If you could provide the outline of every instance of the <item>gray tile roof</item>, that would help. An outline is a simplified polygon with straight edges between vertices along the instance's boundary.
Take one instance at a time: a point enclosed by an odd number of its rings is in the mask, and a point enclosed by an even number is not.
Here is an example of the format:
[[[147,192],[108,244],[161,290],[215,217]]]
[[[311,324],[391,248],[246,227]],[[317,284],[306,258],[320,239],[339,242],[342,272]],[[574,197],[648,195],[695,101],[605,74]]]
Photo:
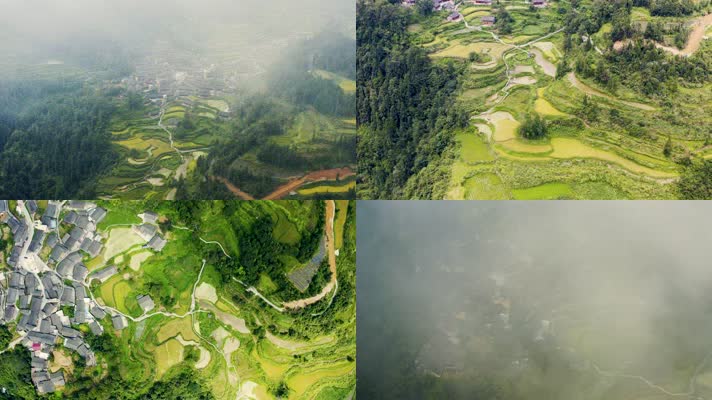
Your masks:
[[[98,224],[100,222],[105,218],[107,212],[104,208],[98,207],[92,211],[90,215],[90,217],[94,222]]]
[[[37,253],[41,250],[42,246],[44,240],[46,235],[44,231],[42,231],[35,229],[34,232],[33,238],[30,245],[28,250],[33,253]]]
[[[37,343],[42,343],[48,345],[52,345],[56,342],[57,336],[52,334],[47,334],[33,331],[27,334],[27,338],[31,341]]]
[[[75,211],[74,212],[73,210],[68,213],[65,216],[63,220],[63,222],[74,225],[79,216],[78,215]]]
[[[137,300],[140,307],[146,312],[147,312],[155,308],[155,304],[151,297],[148,295],[142,295],[137,297]]]
[[[96,305],[95,305],[90,308],[90,312],[97,320],[101,320],[102,319],[106,316],[106,312],[98,306]]]
[[[50,255],[50,259],[55,261],[59,261],[61,259],[67,254],[68,250],[64,245],[58,244],[53,249]]]
[[[84,281],[89,272],[85,265],[81,263],[78,264],[76,264],[74,268],[73,275],[74,280],[79,281]]]
[[[64,305],[74,305],[75,303],[75,292],[74,288],[69,286],[65,286],[61,299],[61,304]]]
[[[4,316],[4,320],[8,322],[13,321],[17,318],[18,313],[18,309],[13,305],[11,304],[6,306]]]
[[[85,210],[91,208],[95,206],[93,203],[85,201],[81,201],[73,200],[66,203],[65,207],[68,209],[81,210]]]
[[[115,330],[121,330],[125,328],[126,326],[126,322],[123,316],[119,315],[116,315],[112,317],[112,323]]]
[[[155,223],[158,218],[158,214],[152,211],[144,211],[143,216],[143,222],[148,223]]]
[[[167,242],[160,235],[156,234],[148,243],[147,246],[159,252],[163,249]]]
[[[104,282],[114,275],[118,273],[117,267],[114,265],[112,265],[99,270],[95,271],[90,275],[90,279],[96,279],[103,283]]]
[[[29,211],[33,214],[37,212],[38,208],[37,202],[34,200],[29,200],[25,202],[25,203]]]
[[[58,371],[56,372],[51,374],[50,377],[52,378],[50,378],[55,387],[60,387],[65,385],[65,379],[62,371]]]
[[[92,321],[89,325],[90,328],[93,334],[97,336],[101,335],[103,332],[103,327],[96,321]]]
[[[142,225],[135,226],[134,228],[137,234],[139,234],[144,240],[148,241],[155,235],[157,231],[157,227],[154,225],[144,224],[140,224]]]

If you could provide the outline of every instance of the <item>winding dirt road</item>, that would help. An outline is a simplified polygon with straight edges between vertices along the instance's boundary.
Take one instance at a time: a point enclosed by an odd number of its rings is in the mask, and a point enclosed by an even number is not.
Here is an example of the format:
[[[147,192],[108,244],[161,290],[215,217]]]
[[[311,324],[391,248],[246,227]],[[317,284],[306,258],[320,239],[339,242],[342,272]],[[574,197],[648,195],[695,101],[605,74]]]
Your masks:
[[[657,109],[649,105],[640,103],[622,100],[611,96],[588,86],[578,80],[573,71],[566,75],[570,83],[575,87],[585,93],[610,100],[622,103],[632,107],[647,111],[654,111]]]
[[[309,182],[313,182],[321,180],[335,180],[338,178],[336,177],[343,178],[351,176],[356,174],[349,168],[345,167],[343,168],[336,168],[311,172],[300,178],[295,179],[277,188],[275,191],[263,198],[266,200],[270,200],[279,199],[288,195],[292,191],[304,184]]]
[[[217,176],[216,179],[221,182],[234,194],[239,198],[243,200],[255,200],[255,198],[249,194],[243,191],[233,184],[227,179],[223,177]]]
[[[348,167],[338,168],[315,171],[308,173],[301,177],[293,179],[286,183],[280,186],[274,191],[263,198],[265,200],[275,200],[283,198],[289,195],[289,193],[297,189],[307,183],[315,182],[323,180],[335,180],[338,178],[345,178],[355,175],[355,172]],[[243,200],[256,200],[253,196],[243,191],[227,179],[220,176],[213,177],[221,182],[234,194],[239,198]]]
[[[284,308],[289,309],[299,309],[315,303],[322,299],[337,286],[337,279],[336,260],[334,238],[334,230],[335,204],[335,200],[330,200],[326,202],[326,223],[327,247],[329,263],[329,267],[331,271],[331,281],[326,285],[324,287],[320,293],[309,298],[294,301],[283,304]]]

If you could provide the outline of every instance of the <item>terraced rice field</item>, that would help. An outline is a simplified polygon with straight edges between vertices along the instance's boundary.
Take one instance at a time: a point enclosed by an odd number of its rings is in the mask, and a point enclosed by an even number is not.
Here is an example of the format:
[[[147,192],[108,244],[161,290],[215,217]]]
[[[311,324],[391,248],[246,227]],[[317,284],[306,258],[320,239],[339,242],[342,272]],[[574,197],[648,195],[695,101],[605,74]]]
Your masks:
[[[550,27],[529,18],[526,24],[516,25],[514,34],[501,37],[506,44],[494,42],[479,30],[454,29],[451,24],[436,25],[430,20],[411,31],[426,48],[432,48],[431,57],[436,59],[451,58],[466,60],[472,52],[485,54],[492,59],[484,63],[472,63],[465,69],[464,86],[458,99],[468,109],[472,109],[470,128],[455,134],[457,154],[450,169],[450,183],[443,197],[450,199],[511,199],[606,198],[669,198],[673,195],[671,187],[678,175],[675,164],[662,155],[662,140],[652,144],[624,137],[619,128],[602,134],[601,127],[592,127],[579,123],[580,128],[574,128],[584,96],[589,95],[606,109],[619,107],[623,112],[644,122],[658,109],[655,105],[642,102],[627,92],[620,97],[583,82],[572,73],[556,81],[556,65],[562,58],[563,33],[555,34],[517,51],[510,43],[524,44],[548,34]],[[518,131],[527,114],[536,113],[545,118],[550,128],[548,138],[533,141],[520,138]],[[463,5],[460,10],[472,25],[478,25],[480,15],[490,11]],[[525,10],[512,9],[516,20],[522,20]],[[543,10],[539,13],[550,13],[553,19],[554,10]],[[690,148],[697,149],[702,145],[696,141]],[[699,157],[710,157],[707,153],[701,152]]]
[[[298,190],[297,193],[301,195],[310,195],[320,193],[345,193],[350,190],[355,189],[356,185],[356,181],[350,181],[342,185],[320,185]]]

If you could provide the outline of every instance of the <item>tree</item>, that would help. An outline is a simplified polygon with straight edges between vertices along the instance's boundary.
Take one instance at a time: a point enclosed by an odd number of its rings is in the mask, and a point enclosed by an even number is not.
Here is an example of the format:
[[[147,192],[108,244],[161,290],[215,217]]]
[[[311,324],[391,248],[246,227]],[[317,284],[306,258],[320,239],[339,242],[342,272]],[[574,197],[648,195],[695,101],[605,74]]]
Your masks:
[[[581,108],[579,109],[578,114],[582,118],[589,122],[594,122],[599,120],[600,109],[597,102],[588,95],[584,95]]]
[[[536,113],[527,115],[525,122],[519,127],[519,134],[523,137],[527,139],[538,139],[542,138],[546,135],[547,131],[547,127],[546,123],[542,117]]]
[[[496,16],[496,20],[495,25],[501,34],[508,34],[512,33],[512,23],[515,21],[503,5],[497,10]]]
[[[417,9],[420,14],[424,16],[428,16],[432,14],[433,12],[433,2],[430,0],[418,0],[416,4]]]
[[[708,200],[712,199],[712,160],[703,160],[698,162],[694,162],[684,168],[678,183],[678,189],[683,199],[698,200]]]
[[[143,97],[139,93],[131,91],[127,93],[126,101],[128,109],[133,111],[135,110],[139,110],[143,108]]]
[[[665,156],[666,157],[670,157],[672,153],[673,147],[672,141],[670,136],[669,135],[663,149],[663,153]]]

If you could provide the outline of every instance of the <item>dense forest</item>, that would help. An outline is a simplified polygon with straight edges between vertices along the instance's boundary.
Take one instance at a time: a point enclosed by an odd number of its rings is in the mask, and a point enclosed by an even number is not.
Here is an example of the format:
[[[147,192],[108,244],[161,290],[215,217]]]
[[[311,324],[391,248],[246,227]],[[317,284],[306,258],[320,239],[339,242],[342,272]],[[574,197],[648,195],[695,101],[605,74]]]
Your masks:
[[[462,65],[452,61],[436,64],[429,59],[423,49],[411,43],[407,29],[410,12],[399,5],[362,0],[357,3],[357,120],[360,136],[358,151],[359,181],[359,197],[364,198],[431,198],[433,182],[447,180],[433,168],[428,169],[429,165],[433,166],[452,142],[452,129],[466,125],[467,115],[455,107],[454,93],[457,87],[457,74]]]
[[[41,81],[24,81],[20,82],[4,82],[0,87],[0,194],[6,197],[77,198],[93,198],[92,182],[94,178],[108,167],[115,158],[107,129],[114,107],[107,96],[84,88],[80,83],[49,83]]]

